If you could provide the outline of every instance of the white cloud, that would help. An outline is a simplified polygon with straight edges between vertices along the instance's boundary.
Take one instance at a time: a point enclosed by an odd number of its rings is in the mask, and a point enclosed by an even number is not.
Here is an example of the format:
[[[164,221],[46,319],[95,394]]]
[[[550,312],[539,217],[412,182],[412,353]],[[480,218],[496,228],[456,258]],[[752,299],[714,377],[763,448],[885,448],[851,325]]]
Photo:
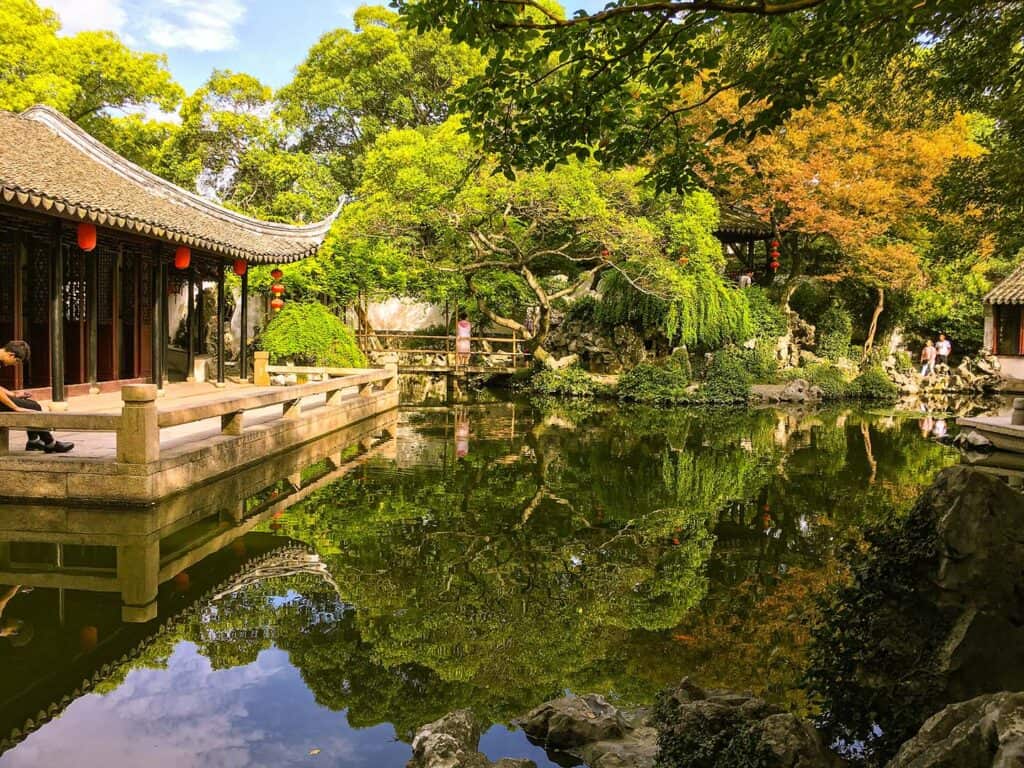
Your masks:
[[[183,48],[198,51],[218,51],[233,48],[238,44],[237,28],[247,12],[242,0],[221,0],[216,4],[200,0],[44,0],[44,4],[54,9],[60,16],[65,34],[72,34],[85,30],[104,29],[116,32],[134,45],[140,40],[163,49]]]

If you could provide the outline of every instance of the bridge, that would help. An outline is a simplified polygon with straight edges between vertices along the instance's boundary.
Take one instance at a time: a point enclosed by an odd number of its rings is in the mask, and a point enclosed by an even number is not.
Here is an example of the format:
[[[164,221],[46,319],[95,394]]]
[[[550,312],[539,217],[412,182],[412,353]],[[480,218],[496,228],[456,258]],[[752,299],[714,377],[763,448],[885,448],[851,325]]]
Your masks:
[[[461,377],[472,375],[510,375],[530,367],[531,355],[524,347],[524,339],[515,333],[507,336],[472,336],[468,364],[458,365],[456,355],[456,337],[452,335],[435,335],[398,331],[359,333],[357,338],[361,350],[372,360],[382,355],[397,355],[398,373],[443,375]]]

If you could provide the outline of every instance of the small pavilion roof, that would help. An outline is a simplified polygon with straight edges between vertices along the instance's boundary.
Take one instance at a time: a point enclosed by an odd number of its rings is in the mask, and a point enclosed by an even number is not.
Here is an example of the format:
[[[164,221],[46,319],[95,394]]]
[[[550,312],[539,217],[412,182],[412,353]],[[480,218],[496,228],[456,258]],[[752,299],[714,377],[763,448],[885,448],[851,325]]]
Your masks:
[[[1013,272],[986,294],[983,300],[986,303],[999,305],[1006,304],[1024,304],[1024,262],[1013,271]]]
[[[720,202],[720,222],[715,231],[716,236],[727,241],[765,240],[773,237],[774,233],[770,222],[766,221],[754,212],[736,205]]]
[[[300,226],[262,221],[231,211],[156,176],[114,152],[57,111],[45,106],[35,106],[18,115],[0,110],[0,203],[32,209],[71,220],[87,220],[101,226],[137,233],[168,242],[188,245],[228,258],[243,258],[255,263],[289,263],[316,253],[341,207],[321,222]]]

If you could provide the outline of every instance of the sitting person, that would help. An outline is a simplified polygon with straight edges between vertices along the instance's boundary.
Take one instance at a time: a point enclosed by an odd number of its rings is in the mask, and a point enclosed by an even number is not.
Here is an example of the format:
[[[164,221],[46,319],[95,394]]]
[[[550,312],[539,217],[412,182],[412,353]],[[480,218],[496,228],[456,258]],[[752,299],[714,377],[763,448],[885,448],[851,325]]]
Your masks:
[[[73,449],[74,443],[57,441],[50,432],[29,430],[26,451],[43,451],[47,453],[64,453]],[[41,411],[42,407],[32,399],[24,397],[14,397],[6,388],[0,387],[0,411],[4,411],[26,413],[32,411]],[[28,360],[30,356],[30,348],[26,342],[18,340],[11,340],[0,351],[0,365],[5,367],[19,364]]]

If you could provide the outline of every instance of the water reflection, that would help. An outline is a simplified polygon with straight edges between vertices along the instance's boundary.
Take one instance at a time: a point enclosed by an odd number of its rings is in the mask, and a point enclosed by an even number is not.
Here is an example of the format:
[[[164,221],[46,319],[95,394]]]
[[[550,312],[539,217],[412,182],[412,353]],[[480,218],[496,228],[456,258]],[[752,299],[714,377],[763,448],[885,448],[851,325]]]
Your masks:
[[[34,616],[37,640],[19,650],[0,638],[0,679],[21,681],[2,688],[0,738],[40,709],[48,716],[82,693],[83,678],[107,695],[85,697],[64,716],[0,758],[0,765],[24,765],[22,754],[60,765],[61,744],[89,738],[86,727],[124,739],[99,722],[137,718],[154,695],[177,701],[175,726],[211,740],[203,754],[234,764],[290,764],[319,747],[333,764],[402,766],[409,748],[390,741],[458,707],[468,707],[499,725],[566,689],[602,692],[626,704],[648,703],[658,689],[690,673],[706,686],[750,690],[803,710],[810,708],[798,684],[811,597],[837,576],[836,548],[867,525],[899,513],[940,468],[955,461],[955,453],[922,437],[915,419],[841,409],[804,413],[776,410],[692,412],[606,406],[541,407],[507,404],[404,411],[396,439],[340,472],[317,460],[313,469],[277,466],[275,481],[247,498],[235,490],[200,489],[190,505],[209,510],[233,497],[239,518],[167,527],[159,533],[159,622],[133,625],[120,621],[123,592],[82,591],[84,582],[42,580],[71,578],[69,564],[33,570],[37,590],[10,599],[10,616]],[[208,702],[229,715],[207,721],[208,707],[189,712],[175,692],[214,690]],[[164,730],[146,730],[167,754],[192,755]],[[502,739],[511,756],[526,756],[527,744],[515,734]],[[292,702],[293,713],[265,705],[265,699]],[[97,765],[134,764],[107,754]],[[240,473],[237,486],[254,489],[257,481]],[[47,673],[62,680],[35,686]]]

